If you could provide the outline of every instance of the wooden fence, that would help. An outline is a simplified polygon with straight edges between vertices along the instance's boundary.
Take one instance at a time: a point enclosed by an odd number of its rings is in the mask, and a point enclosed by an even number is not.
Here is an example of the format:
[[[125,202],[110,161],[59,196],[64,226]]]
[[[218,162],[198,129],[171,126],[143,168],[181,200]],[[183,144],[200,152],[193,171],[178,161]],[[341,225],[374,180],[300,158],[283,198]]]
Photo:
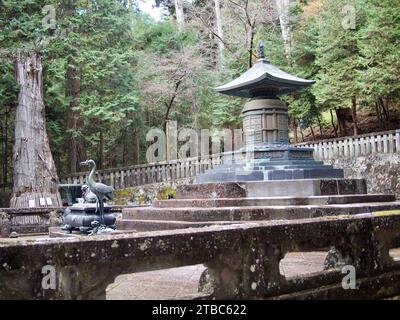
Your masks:
[[[150,164],[140,165],[136,165],[127,167],[113,168],[97,171],[95,179],[100,182],[110,185],[117,189],[154,183],[163,182],[195,177],[197,174],[202,173],[206,170],[222,163],[222,158],[220,154],[218,154],[206,159],[200,158],[190,158]],[[81,172],[79,173],[71,174],[61,179],[61,183],[74,184],[81,184],[86,183],[87,172]]]
[[[400,129],[391,131],[361,135],[354,137],[346,137],[334,139],[322,140],[318,142],[297,144],[298,147],[306,147],[314,149],[314,157],[318,160],[330,160],[340,158],[348,158],[371,155],[373,154],[392,153],[400,153]]]
[[[113,186],[116,189],[154,183],[178,180],[179,179],[192,178],[206,170],[222,163],[222,154],[216,154],[207,158],[190,158],[150,164],[139,165],[101,170],[97,170],[96,180]],[[318,160],[329,160],[344,157],[356,157],[374,154],[389,153],[400,153],[400,130],[391,131],[368,134],[355,137],[346,137],[334,139],[323,140],[313,143],[305,143],[295,144],[300,148],[314,148],[314,157]],[[71,174],[61,179],[61,183],[74,184],[82,184],[86,182],[87,171],[79,173]]]

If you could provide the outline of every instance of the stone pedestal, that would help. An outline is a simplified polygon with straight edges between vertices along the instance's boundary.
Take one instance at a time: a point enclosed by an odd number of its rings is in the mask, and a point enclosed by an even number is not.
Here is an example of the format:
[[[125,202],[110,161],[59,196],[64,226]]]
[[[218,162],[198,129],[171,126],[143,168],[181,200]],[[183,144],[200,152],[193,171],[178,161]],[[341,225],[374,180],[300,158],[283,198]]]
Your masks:
[[[344,173],[342,169],[335,169],[330,165],[326,165],[321,161],[314,161],[312,148],[299,148],[289,145],[288,136],[288,116],[286,104],[276,98],[255,98],[246,104],[242,112],[243,118],[244,146],[241,150],[238,150],[233,158],[224,160],[222,164],[197,176],[194,181],[195,184],[204,183],[257,181],[284,180],[309,179],[333,179],[344,178]]]
[[[242,111],[243,121],[244,141],[245,145],[262,145],[279,144],[288,145],[288,113],[286,104],[278,99],[261,99],[254,99],[247,103]]]

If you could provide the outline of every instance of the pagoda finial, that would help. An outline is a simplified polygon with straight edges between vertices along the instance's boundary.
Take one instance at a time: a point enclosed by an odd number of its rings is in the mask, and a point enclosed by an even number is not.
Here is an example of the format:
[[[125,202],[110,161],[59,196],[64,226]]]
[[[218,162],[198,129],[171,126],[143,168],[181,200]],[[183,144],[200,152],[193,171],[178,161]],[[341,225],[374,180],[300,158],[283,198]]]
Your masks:
[[[258,54],[258,58],[261,59],[265,59],[265,50],[264,52],[265,46],[264,41],[260,41],[259,43]]]

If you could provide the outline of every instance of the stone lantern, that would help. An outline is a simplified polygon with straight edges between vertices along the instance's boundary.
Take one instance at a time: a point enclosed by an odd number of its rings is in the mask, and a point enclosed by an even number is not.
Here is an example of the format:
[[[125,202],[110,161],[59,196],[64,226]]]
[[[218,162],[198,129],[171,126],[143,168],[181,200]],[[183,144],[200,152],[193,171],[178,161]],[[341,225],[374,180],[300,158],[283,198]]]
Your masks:
[[[313,148],[300,148],[289,145],[288,134],[289,130],[287,105],[277,97],[281,95],[295,92],[306,88],[314,84],[315,80],[308,80],[297,77],[277,68],[266,59],[264,53],[264,46],[261,42],[259,50],[259,59],[253,66],[239,77],[224,85],[214,88],[219,93],[237,97],[250,98],[250,101],[246,103],[242,112],[244,147],[236,152],[246,155],[246,160],[229,161],[196,177],[195,183],[236,181],[273,180],[331,178],[343,178],[343,170],[334,168],[313,159]]]

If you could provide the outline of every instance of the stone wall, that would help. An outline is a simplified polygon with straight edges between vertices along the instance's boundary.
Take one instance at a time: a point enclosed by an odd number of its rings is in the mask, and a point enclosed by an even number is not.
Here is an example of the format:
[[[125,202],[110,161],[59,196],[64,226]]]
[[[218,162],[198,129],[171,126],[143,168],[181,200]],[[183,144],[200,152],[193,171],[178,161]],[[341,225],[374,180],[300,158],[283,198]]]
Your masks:
[[[396,194],[397,198],[400,198],[400,153],[383,153],[381,154],[376,154],[351,158],[341,158],[333,160],[326,160],[325,162],[333,165],[338,168],[343,168],[345,172],[345,178],[363,178],[367,180],[367,185],[368,193],[392,193]]]

